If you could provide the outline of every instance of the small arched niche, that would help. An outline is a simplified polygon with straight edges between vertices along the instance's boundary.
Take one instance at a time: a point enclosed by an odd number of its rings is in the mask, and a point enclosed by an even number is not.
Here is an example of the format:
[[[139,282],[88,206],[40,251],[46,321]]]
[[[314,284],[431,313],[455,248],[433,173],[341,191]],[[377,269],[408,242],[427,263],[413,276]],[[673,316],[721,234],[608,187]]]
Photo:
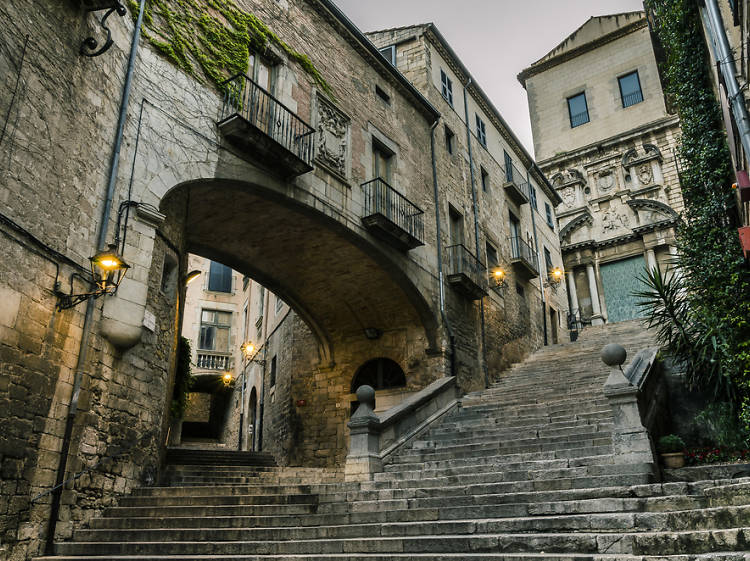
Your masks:
[[[357,388],[363,385],[369,385],[376,390],[375,412],[382,412],[400,403],[410,392],[406,392],[406,376],[400,365],[392,359],[381,357],[369,360],[360,366],[352,378],[351,389],[351,413],[353,414],[359,404],[355,395]]]

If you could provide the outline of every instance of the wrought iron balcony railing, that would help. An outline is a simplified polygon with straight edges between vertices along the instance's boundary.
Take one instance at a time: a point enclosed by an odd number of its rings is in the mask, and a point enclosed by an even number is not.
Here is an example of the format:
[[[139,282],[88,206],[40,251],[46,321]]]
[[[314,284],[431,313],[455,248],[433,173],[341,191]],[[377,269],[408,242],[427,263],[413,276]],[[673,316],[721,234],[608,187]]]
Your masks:
[[[484,266],[478,258],[462,244],[458,244],[446,247],[449,263],[447,279],[450,284],[470,298],[474,299],[478,299],[487,294],[488,281],[486,275],[486,270]]]
[[[512,200],[518,204],[524,204],[529,202],[530,196],[529,186],[526,173],[520,170],[510,162],[506,167],[505,174],[505,182],[504,186],[506,193]]]
[[[589,117],[588,110],[580,113],[576,114],[570,116],[571,127],[574,128],[581,125],[589,122]]]
[[[361,185],[364,193],[364,215],[362,219],[366,226],[376,235],[387,240],[400,249],[407,250],[424,244],[424,230],[423,211],[398,192],[382,178],[377,178]]]
[[[272,158],[276,156],[276,164],[293,175],[299,175],[313,169],[314,147],[314,129],[281,102],[247,76],[239,74],[224,82],[224,101],[219,126],[228,137],[249,150],[259,151],[259,156]],[[269,140],[274,143],[264,142]]]
[[[231,354],[226,352],[213,351],[207,350],[199,350],[197,353],[196,365],[197,369],[228,371],[231,366]]]
[[[539,267],[538,258],[536,253],[531,246],[518,236],[509,237],[511,253],[511,263],[515,266],[520,265],[521,272],[528,278],[532,278],[538,276],[539,272]]]

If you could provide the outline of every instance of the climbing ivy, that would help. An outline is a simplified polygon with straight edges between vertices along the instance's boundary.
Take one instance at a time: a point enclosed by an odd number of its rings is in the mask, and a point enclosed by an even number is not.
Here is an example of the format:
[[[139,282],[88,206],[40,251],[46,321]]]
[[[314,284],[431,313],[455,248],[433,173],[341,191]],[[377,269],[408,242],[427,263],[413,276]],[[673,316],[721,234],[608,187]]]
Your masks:
[[[173,420],[177,420],[182,419],[188,404],[189,393],[193,382],[191,366],[191,345],[189,340],[184,337],[180,337],[178,344],[177,353],[176,372],[172,400],[170,406],[170,414]]]
[[[234,0],[142,0],[146,2],[142,34],[160,54],[187,73],[200,80],[206,78],[220,90],[224,89],[224,81],[235,74],[247,72],[250,52],[262,53],[271,42],[282,49],[289,58],[301,66],[326,93],[331,94],[331,88],[306,54],[298,52],[283,41],[263,22],[253,14],[238,7]],[[140,0],[126,0],[131,14],[135,21],[139,10]]]
[[[680,155],[680,180],[685,205],[684,222],[678,229],[677,240],[680,252],[678,264],[684,274],[687,308],[700,331],[695,343],[706,347],[705,355],[712,360],[711,369],[721,372],[721,383],[728,382],[729,392],[715,392],[716,388],[705,388],[708,392],[734,403],[736,415],[750,423],[750,272],[744,262],[737,234],[737,212],[734,195],[731,189],[731,160],[727,147],[722,119],[709,74],[711,64],[703,37],[697,3],[693,0],[645,0],[645,6],[652,17],[653,29],[664,51],[666,59],[661,69],[665,82],[665,92],[679,114],[682,131]]]

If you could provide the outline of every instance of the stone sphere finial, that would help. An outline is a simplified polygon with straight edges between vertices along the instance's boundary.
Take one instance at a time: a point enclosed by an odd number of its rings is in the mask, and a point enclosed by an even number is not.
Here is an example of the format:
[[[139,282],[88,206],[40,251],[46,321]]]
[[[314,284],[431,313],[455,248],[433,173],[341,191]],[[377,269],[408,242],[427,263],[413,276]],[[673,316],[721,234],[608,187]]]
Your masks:
[[[374,403],[375,395],[375,389],[368,385],[361,385],[356,391],[357,400],[362,404],[367,404],[371,405]]]
[[[626,361],[627,353],[624,347],[616,343],[610,343],[603,347],[601,354],[602,361],[607,365],[611,367],[620,366]]]

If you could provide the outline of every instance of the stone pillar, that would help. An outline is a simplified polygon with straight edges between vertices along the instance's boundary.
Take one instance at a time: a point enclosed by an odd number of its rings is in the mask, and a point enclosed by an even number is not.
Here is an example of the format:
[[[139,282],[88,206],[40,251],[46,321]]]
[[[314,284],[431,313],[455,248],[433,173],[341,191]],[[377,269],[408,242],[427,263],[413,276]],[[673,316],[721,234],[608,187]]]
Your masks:
[[[658,267],[654,249],[652,248],[646,248],[646,259],[649,272]]]
[[[379,454],[380,420],[374,412],[375,396],[375,391],[371,386],[363,385],[358,388],[356,394],[360,404],[348,424],[350,431],[350,444],[345,466],[345,481],[367,481],[372,479],[374,473],[382,471],[382,460]]]
[[[566,279],[569,297],[570,297],[570,313],[581,310],[580,309],[575,282],[575,272],[574,268],[566,275]]]
[[[670,256],[670,261],[676,261],[678,255],[678,251],[676,246],[670,245],[668,249]],[[679,278],[681,277],[681,273],[679,269],[676,264],[670,263],[668,269],[674,275]]]
[[[588,263],[586,266],[587,275],[592,306],[592,325],[602,325],[604,322],[601,310],[599,295],[593,263]]]
[[[604,391],[614,415],[614,424],[612,436],[613,442],[613,456],[616,464],[626,464],[643,463],[656,464],[648,432],[642,422],[638,402],[639,390],[626,377],[619,368],[613,369],[605,384]]]

